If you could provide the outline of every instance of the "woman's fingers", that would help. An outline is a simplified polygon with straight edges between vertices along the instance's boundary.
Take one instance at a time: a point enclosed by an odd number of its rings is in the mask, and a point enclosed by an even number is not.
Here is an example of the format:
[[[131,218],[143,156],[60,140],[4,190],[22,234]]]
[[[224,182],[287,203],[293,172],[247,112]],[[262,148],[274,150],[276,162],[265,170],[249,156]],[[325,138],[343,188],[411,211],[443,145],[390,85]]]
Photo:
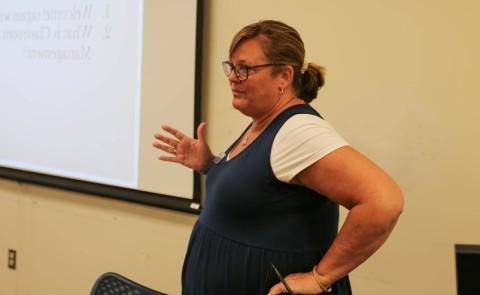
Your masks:
[[[310,271],[309,273],[299,273],[291,274],[285,277],[285,281],[295,294],[320,294],[323,292],[319,288]],[[269,291],[268,295],[275,295],[280,294],[287,293],[286,288],[281,281],[273,286]]]
[[[154,134],[155,141],[152,143],[153,147],[161,150],[167,153],[158,157],[159,160],[173,162],[181,164],[189,168],[200,170],[204,168],[212,158],[211,153],[205,141],[205,123],[203,122],[197,127],[197,134],[198,140],[188,136],[176,129],[168,125],[161,125],[162,131]]]
[[[155,133],[154,136],[157,140],[161,141],[172,147],[177,147],[179,141],[163,135],[159,133]]]
[[[287,291],[283,284],[279,282],[270,289],[268,295],[275,295],[280,294],[288,292]]]
[[[164,145],[157,142],[154,142],[153,145],[154,147],[171,154],[176,155],[177,151],[175,147],[171,146]]]
[[[205,128],[206,124],[207,123],[203,122],[198,126],[197,131],[197,137],[200,143],[204,143],[205,141]]]
[[[174,157],[170,156],[159,156],[158,159],[164,161],[179,163],[181,163],[181,161],[178,157],[172,156]]]
[[[180,131],[168,125],[162,125],[161,128],[175,137],[176,138],[172,138],[159,133],[154,134],[155,139],[156,139],[166,144],[165,146],[160,143],[154,143],[153,145],[158,148],[169,153],[176,153],[177,150],[180,149],[184,150],[192,141],[193,139],[187,136]],[[167,148],[171,146],[171,149]],[[202,132],[203,135],[203,131]]]
[[[168,125],[161,125],[161,128],[167,132],[171,134],[180,141],[181,140],[186,136],[180,131]]]

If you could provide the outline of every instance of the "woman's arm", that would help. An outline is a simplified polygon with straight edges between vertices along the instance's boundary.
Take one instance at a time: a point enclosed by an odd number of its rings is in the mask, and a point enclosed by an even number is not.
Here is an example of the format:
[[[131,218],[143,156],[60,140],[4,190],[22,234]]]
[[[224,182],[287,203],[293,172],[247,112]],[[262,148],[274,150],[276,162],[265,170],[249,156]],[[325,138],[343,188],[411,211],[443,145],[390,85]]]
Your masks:
[[[336,150],[321,159],[298,174],[293,181],[314,190],[350,210],[342,227],[333,243],[316,267],[318,275],[317,279],[325,286],[329,286],[347,274],[363,262],[381,246],[391,232],[397,220],[403,209],[403,195],[397,184],[382,170],[366,157],[347,145]],[[287,276],[286,280],[296,294],[309,294],[321,292],[320,288],[315,282],[312,272]],[[277,284],[271,289],[269,294],[279,294],[285,291],[282,284]]]

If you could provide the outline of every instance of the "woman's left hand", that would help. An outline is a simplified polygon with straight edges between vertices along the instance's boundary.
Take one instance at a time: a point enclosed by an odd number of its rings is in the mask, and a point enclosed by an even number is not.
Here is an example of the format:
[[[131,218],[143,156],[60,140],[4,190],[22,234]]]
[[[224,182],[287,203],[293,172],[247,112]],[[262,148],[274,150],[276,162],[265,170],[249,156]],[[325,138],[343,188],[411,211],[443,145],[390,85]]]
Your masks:
[[[285,277],[286,282],[294,294],[321,294],[322,291],[316,282],[312,272],[305,273],[299,273],[291,274]],[[273,295],[285,293],[288,293],[288,291],[282,282],[279,282],[272,287],[269,291],[268,295]]]

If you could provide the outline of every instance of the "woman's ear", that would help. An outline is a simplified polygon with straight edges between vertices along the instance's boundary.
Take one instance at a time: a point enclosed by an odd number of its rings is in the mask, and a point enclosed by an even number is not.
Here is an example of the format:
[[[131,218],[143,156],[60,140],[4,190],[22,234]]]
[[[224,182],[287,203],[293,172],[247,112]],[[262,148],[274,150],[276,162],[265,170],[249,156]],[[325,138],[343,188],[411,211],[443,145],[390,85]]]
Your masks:
[[[281,85],[280,84],[280,88],[285,89],[290,86],[293,82],[294,72],[294,68],[290,65],[287,65],[283,66],[279,76]]]

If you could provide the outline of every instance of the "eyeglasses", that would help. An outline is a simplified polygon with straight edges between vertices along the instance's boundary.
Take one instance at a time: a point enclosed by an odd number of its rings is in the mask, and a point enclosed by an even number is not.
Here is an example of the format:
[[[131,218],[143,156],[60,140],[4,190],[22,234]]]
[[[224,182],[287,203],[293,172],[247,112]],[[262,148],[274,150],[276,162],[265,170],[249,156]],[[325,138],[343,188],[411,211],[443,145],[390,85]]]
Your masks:
[[[271,63],[252,66],[243,65],[241,64],[237,65],[233,65],[230,61],[223,61],[222,64],[223,69],[226,76],[228,77],[231,73],[233,71],[238,80],[243,81],[247,80],[249,72],[254,70],[258,68],[270,66],[283,66],[284,64]]]

